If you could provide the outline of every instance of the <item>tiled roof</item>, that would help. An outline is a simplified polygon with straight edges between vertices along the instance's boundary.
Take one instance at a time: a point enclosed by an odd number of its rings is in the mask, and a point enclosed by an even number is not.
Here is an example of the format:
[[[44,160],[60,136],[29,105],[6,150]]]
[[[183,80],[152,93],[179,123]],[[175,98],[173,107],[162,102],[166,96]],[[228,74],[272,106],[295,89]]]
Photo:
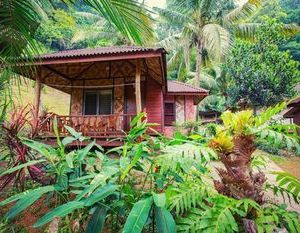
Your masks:
[[[43,59],[67,58],[74,57],[84,57],[100,55],[108,55],[125,54],[147,52],[154,52],[158,51],[162,52],[166,51],[162,48],[156,48],[132,46],[113,46],[111,47],[103,47],[86,49],[68,50],[61,51],[53,53],[45,54],[38,56],[38,58]]]
[[[296,106],[300,104],[300,96],[292,100],[288,103],[288,107]]]
[[[207,96],[208,92],[208,91],[202,88],[195,87],[191,85],[181,82],[172,80],[168,80],[167,84],[168,88],[167,87],[168,93],[187,93],[206,94]]]

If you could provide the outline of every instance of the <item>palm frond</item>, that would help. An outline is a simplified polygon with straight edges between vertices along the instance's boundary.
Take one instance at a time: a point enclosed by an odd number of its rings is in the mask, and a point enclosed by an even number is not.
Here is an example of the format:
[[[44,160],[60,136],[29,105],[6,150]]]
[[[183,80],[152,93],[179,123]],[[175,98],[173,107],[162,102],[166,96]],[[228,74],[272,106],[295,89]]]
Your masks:
[[[297,35],[300,31],[300,26],[294,23],[290,24],[284,24],[283,29],[283,31],[286,36],[291,37]]]
[[[37,54],[39,50],[37,43],[33,39],[33,35],[39,25],[43,20],[47,19],[47,16],[44,10],[51,6],[48,0],[38,0],[40,1],[28,0],[21,1],[15,0],[4,0],[0,2],[0,43],[1,57],[9,57],[10,59],[17,58],[22,55],[29,57],[33,54]]]
[[[162,19],[166,20],[176,25],[183,25],[187,22],[190,21],[190,17],[189,19],[188,15],[183,14],[178,11],[174,11],[169,9],[165,9],[154,7],[154,11],[158,13],[161,18],[162,16]]]
[[[210,95],[206,97],[199,103],[199,110],[202,111],[212,111],[223,112],[225,109],[226,100],[225,100],[224,96],[214,95]]]
[[[227,53],[230,47],[231,41],[229,32],[224,28],[217,24],[208,24],[203,27],[202,31],[202,35],[204,44],[204,48],[208,51],[209,56],[214,60],[217,61],[221,61]]]
[[[173,50],[179,47],[179,41],[181,37],[181,33],[175,33],[177,34],[173,34],[165,38],[159,42],[158,41],[157,46],[159,46],[164,47],[167,51],[169,50]]]
[[[256,126],[260,126],[271,120],[275,115],[279,113],[286,107],[286,103],[285,102],[281,102],[283,103],[280,103],[275,106],[270,107],[268,108],[260,114],[259,115],[255,117],[255,124]]]
[[[243,39],[254,40],[255,36],[255,34],[259,28],[260,24],[258,23],[241,23],[237,24],[232,26],[232,27],[234,34],[238,37]]]
[[[122,34],[126,36],[132,41],[138,44],[144,44],[148,41],[153,39],[153,30],[149,13],[138,1],[132,0],[84,0],[85,3],[92,7],[96,10],[106,19],[114,25]]]
[[[261,0],[248,0],[240,6],[231,11],[226,15],[224,16],[223,21],[224,25],[228,25],[228,26],[238,22],[248,17],[256,11],[257,11],[260,6],[261,6],[262,2]]]
[[[264,208],[259,211],[258,210],[258,215],[256,219],[255,220],[256,225],[258,229],[258,232],[271,232],[275,231],[279,228],[283,228],[287,230],[287,232],[300,232],[300,228],[299,221],[300,220],[299,215],[297,212],[288,211],[281,207],[282,208],[275,206],[269,206],[271,207]]]
[[[180,48],[179,50],[175,50],[173,55],[172,56],[168,61],[167,63],[168,69],[172,69],[176,67],[181,61],[183,59],[182,56],[182,51]]]

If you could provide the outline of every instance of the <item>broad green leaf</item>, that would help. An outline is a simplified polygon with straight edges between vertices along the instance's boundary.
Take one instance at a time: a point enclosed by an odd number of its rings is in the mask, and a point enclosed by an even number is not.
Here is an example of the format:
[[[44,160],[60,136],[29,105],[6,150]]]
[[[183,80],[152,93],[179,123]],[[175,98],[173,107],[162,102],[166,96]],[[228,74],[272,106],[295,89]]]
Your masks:
[[[38,160],[30,161],[25,163],[11,168],[5,171],[1,174],[0,173],[0,177],[4,175],[12,173],[23,168],[37,164],[43,162],[47,161],[43,159],[42,160]]]
[[[136,115],[130,123],[131,128],[132,127],[136,125],[145,115],[145,114],[146,113],[143,112],[139,113],[137,116]]]
[[[91,218],[88,223],[87,228],[85,232],[86,233],[98,233],[102,232],[103,227],[105,222],[107,212],[107,208],[102,206],[98,206],[95,210]]]
[[[130,163],[126,168],[122,174],[121,176],[121,180],[124,180],[125,179],[127,175],[130,171],[136,164],[140,158],[142,154],[143,150],[142,144],[139,144],[136,152],[135,153],[134,157]]]
[[[3,206],[12,202],[16,201],[25,197],[25,196],[32,195],[32,193],[37,193],[38,191],[43,192],[48,192],[52,191],[57,190],[57,188],[53,186],[43,186],[45,187],[41,187],[34,189],[28,190],[22,193],[17,194],[6,199],[0,202],[0,206]]]
[[[84,206],[84,202],[80,201],[71,201],[58,207],[49,212],[38,220],[33,226],[35,228],[43,226],[43,225],[48,223],[54,219],[56,217],[63,217],[75,210],[78,209],[83,208]]]
[[[75,140],[80,138],[82,135],[82,133],[76,132],[72,127],[65,125],[64,126],[67,130],[75,139]]]
[[[176,225],[172,215],[171,214],[167,209],[163,207],[163,208],[155,206],[154,210],[155,212],[155,218],[157,227],[157,231],[160,233],[175,233],[176,231]]]
[[[134,204],[134,205],[128,217],[123,230],[124,233],[140,233],[142,230],[148,218],[149,214],[153,201],[152,195],[151,197],[141,200]]]
[[[43,143],[28,139],[22,139],[22,143],[23,143],[32,149],[35,150],[42,155],[43,155],[48,159],[57,153],[56,152],[51,146],[50,146]]]
[[[117,190],[118,186],[116,185],[108,184],[104,186],[99,188],[94,192],[92,193],[90,197],[88,197],[85,201],[85,206],[91,206],[97,202],[102,200],[110,195]]]
[[[82,161],[85,157],[90,151],[95,144],[96,144],[95,141],[93,141],[84,148],[78,151],[78,161]]]
[[[66,155],[66,158],[65,158],[69,168],[74,168],[73,162],[74,158],[75,151],[72,151]]]
[[[70,143],[71,143],[77,139],[73,137],[65,137],[64,139],[63,137],[62,144],[65,146]]]
[[[46,186],[44,187],[43,187],[28,191],[26,191],[20,195],[18,194],[13,197],[9,198],[9,200],[5,200],[4,202],[1,202],[1,205],[7,204],[8,203],[19,199],[15,205],[8,211],[5,217],[9,219],[11,219],[24,210],[29,206],[39,199],[43,194],[50,192],[55,191],[55,187],[53,186]]]
[[[159,194],[153,193],[153,198],[154,202],[157,207],[165,207],[166,203],[166,197],[165,193],[161,193]]]

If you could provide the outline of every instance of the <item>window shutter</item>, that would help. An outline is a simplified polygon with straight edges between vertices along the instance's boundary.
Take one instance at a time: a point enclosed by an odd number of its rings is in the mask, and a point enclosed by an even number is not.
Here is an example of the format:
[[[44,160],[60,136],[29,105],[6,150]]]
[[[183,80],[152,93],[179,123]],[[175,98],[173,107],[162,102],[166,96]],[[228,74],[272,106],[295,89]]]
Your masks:
[[[102,115],[107,115],[112,114],[112,91],[110,90],[101,90],[99,93],[99,114]]]
[[[165,103],[164,106],[164,122],[166,126],[172,126],[175,121],[175,107],[174,103]]]
[[[84,112],[85,115],[96,115],[97,113],[97,93],[90,93],[86,92],[85,95]]]

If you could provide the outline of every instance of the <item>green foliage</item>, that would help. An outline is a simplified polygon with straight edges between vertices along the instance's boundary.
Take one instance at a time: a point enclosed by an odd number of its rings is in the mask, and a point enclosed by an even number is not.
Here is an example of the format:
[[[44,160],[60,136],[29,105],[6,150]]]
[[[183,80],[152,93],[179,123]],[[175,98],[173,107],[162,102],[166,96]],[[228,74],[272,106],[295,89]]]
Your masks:
[[[203,75],[202,68],[200,74],[200,69],[204,65],[208,65],[214,63],[218,63],[223,60],[230,47],[231,41],[230,29],[237,26],[238,22],[251,14],[260,6],[260,1],[247,1],[241,6],[235,6],[234,1],[227,1],[220,0],[216,1],[205,1],[201,2],[193,1],[188,2],[182,1],[168,1],[165,9],[154,8],[159,13],[162,25],[168,29],[169,34],[165,35],[160,45],[172,51],[169,57],[168,67],[175,73],[177,79],[181,80],[193,78],[193,82],[196,86],[200,86],[200,80],[205,78],[208,75]]]
[[[145,224],[149,214],[153,201],[153,200],[152,196],[145,199],[141,200],[134,204],[133,208],[130,213],[125,224],[124,228],[124,232],[127,233],[136,232],[138,233],[142,231],[144,224]]]
[[[285,193],[288,197],[291,203],[290,198],[294,198],[293,199],[296,203],[300,203],[300,181],[295,177],[285,172],[273,172],[272,174],[276,175],[276,181],[278,184],[278,186],[273,186],[272,188],[275,194],[276,194],[280,193],[284,198]]]
[[[97,206],[87,226],[86,233],[101,233],[104,226],[105,221],[107,212],[107,208],[102,206]]]
[[[217,157],[216,153],[210,148],[204,145],[188,143],[183,143],[185,144],[167,146],[162,152],[162,154],[156,157],[156,162],[160,167],[160,171],[162,172],[170,170],[176,172],[182,170],[187,174],[193,167],[197,167],[197,165],[203,164]]]
[[[33,226],[34,227],[40,227],[48,223],[56,217],[63,217],[77,209],[80,209],[84,207],[84,203],[81,201],[69,201],[68,203],[61,205],[49,212],[45,215],[39,219],[37,221]]]
[[[186,182],[182,183],[177,187],[172,187],[171,185],[167,191],[169,209],[175,211],[177,215],[179,215],[189,211],[191,209],[202,203],[204,199],[206,199],[213,191],[209,189],[205,183],[201,182],[197,181],[199,182]]]
[[[15,216],[24,210],[36,201],[44,194],[46,193],[55,191],[55,186],[45,186],[33,190],[29,190],[22,193],[21,194],[17,194],[1,202],[0,201],[0,206],[3,206],[7,204],[12,202],[17,201],[15,205],[7,212],[6,217],[8,219],[14,218]]]
[[[185,218],[179,218],[177,222],[178,224],[178,232],[201,232],[203,231],[208,232],[239,232],[239,222],[235,219],[237,216],[241,217],[245,217],[250,209],[259,209],[259,205],[253,201],[248,199],[238,200],[232,199],[219,195],[209,199],[207,199],[207,203],[204,202],[196,208],[192,208],[191,210]]]
[[[171,233],[176,232],[176,225],[172,215],[171,214],[165,207],[161,207],[155,206],[154,209],[155,219],[157,226],[157,231],[163,233]]]
[[[233,49],[225,64],[225,69],[227,73],[228,84],[227,89],[229,104],[239,103],[248,105],[252,107],[267,106],[280,102],[286,98],[291,98],[295,93],[294,88],[299,79],[298,63],[292,59],[289,52],[280,51],[278,45],[283,41],[285,36],[281,33],[283,25],[273,20],[267,20],[256,33],[256,40],[254,43],[238,40]]]
[[[255,221],[257,225],[258,231],[259,233],[268,232],[272,232],[276,230],[284,228],[289,232],[295,232],[295,233],[300,231],[299,220],[300,222],[299,214],[295,212],[287,212],[283,206],[279,207],[274,206],[270,206],[262,209],[258,211],[258,215]]]

